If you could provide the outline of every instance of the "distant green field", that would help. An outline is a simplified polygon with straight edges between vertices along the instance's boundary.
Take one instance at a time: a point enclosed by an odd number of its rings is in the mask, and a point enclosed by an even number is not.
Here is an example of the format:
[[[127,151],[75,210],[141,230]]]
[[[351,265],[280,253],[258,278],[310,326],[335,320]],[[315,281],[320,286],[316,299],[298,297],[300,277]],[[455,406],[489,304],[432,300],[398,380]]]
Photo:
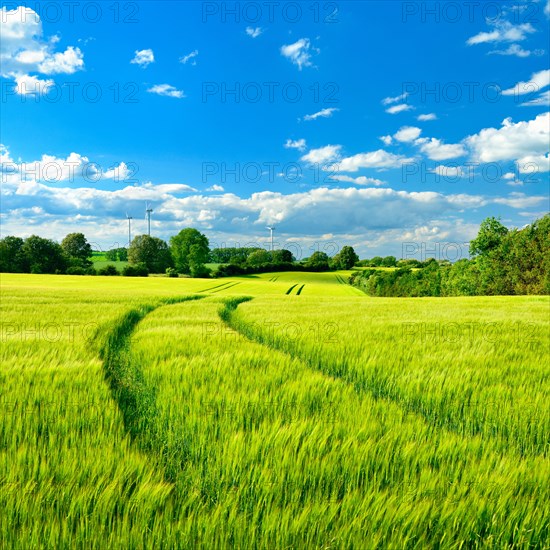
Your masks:
[[[550,540],[548,487],[550,419],[548,297],[402,298],[371,298],[346,284],[350,273],[276,273],[217,279],[136,278],[1,274],[0,461],[1,547],[12,548],[355,548],[547,548]]]
[[[107,266],[108,265],[113,265],[120,271],[127,265],[129,265],[129,262],[125,261],[117,261],[97,260],[93,260],[93,265],[96,269],[100,269]]]
[[[92,254],[92,258],[91,258],[93,262],[102,261],[107,261],[106,258],[106,253],[104,252],[100,252],[94,251]]]
[[[127,265],[130,263],[126,261],[111,261],[106,259],[104,252],[93,252],[92,260],[94,269],[100,269],[109,265],[114,265],[120,272]]]

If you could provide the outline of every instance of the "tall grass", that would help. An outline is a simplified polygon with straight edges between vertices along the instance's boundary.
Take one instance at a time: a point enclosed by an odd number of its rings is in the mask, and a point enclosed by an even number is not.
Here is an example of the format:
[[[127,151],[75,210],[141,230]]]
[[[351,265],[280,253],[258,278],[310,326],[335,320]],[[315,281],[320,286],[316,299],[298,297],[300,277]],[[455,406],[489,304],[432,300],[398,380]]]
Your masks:
[[[143,367],[147,384],[157,389],[157,428],[171,450],[165,463],[169,471],[176,472],[175,490],[184,518],[192,513],[195,527],[181,526],[187,544],[225,547],[232,544],[265,548],[308,547],[418,547],[449,546],[507,546],[543,547],[548,535],[546,492],[547,461],[536,454],[524,457],[501,453],[498,443],[479,434],[465,435],[437,426],[394,401],[367,394],[343,379],[324,374],[299,359],[245,339],[214,322],[218,304],[210,300],[158,309],[143,320],[133,339],[132,354]],[[233,311],[243,308],[264,315],[255,300],[239,305],[240,299],[232,299],[221,306],[221,318],[230,319]],[[185,325],[185,339],[180,336],[181,325]]]
[[[106,297],[104,293],[82,292],[2,289],[2,333],[0,383],[0,548],[105,548],[142,534],[144,528],[164,507],[171,489],[153,460],[139,452],[131,442],[124,428],[122,416],[105,383],[103,367],[92,340],[99,319],[114,319],[132,304],[130,300]],[[55,329],[58,325],[61,329],[58,339]],[[19,325],[18,333],[10,334]]]
[[[548,382],[547,301],[543,298],[420,300],[374,300],[350,294],[334,275],[293,274],[231,279],[224,282],[162,279],[131,280],[81,277],[2,276],[2,342],[0,376],[0,506],[0,547],[13,548],[497,548],[548,548]],[[452,343],[422,337],[405,323],[443,323],[453,321],[486,323],[491,336]],[[13,332],[13,326],[68,322],[74,326],[55,339],[42,330]],[[300,295],[284,295],[292,284],[305,285]],[[193,294],[202,300],[180,300]]]
[[[540,455],[548,458],[550,425],[550,334],[548,330],[548,301],[547,297],[416,299],[367,299],[362,301],[340,298],[320,298],[314,302],[295,300],[278,309],[275,298],[262,297],[249,304],[244,304],[232,318],[232,325],[251,338],[300,358],[313,368],[342,379],[351,384],[360,392],[393,401],[412,413],[419,414],[432,424],[465,436],[480,434],[495,441],[503,451],[520,455]],[[330,336],[319,314],[320,310],[329,313],[332,326]],[[284,329],[287,318],[302,329],[299,334]],[[313,335],[306,328],[321,327]]]

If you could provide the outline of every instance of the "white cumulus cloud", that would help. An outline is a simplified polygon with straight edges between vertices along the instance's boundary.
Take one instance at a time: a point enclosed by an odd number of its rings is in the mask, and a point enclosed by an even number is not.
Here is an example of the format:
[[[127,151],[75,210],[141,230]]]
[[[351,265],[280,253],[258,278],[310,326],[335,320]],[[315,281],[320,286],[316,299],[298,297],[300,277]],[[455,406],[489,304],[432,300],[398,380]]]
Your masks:
[[[415,141],[419,137],[421,133],[421,129],[417,127],[407,126],[403,127],[397,132],[393,136],[395,140],[406,143]]]
[[[489,55],[493,55],[514,56],[522,58],[528,57],[532,55],[541,55],[545,52],[542,50],[535,50],[533,51],[524,49],[518,44],[511,44],[509,47],[503,50],[493,50],[488,52]]]
[[[280,50],[282,55],[288,59],[294,64],[298,66],[300,71],[304,67],[310,67],[314,65],[311,61],[312,54],[320,52],[317,48],[312,47],[311,42],[308,38],[302,38],[292,44],[283,45]]]
[[[432,113],[428,113],[430,114],[422,114],[417,117],[417,120],[420,121],[432,121],[437,119],[437,118],[436,114]]]
[[[59,37],[53,36],[48,39],[43,35],[42,21],[37,13],[30,8],[20,6],[12,10],[5,7],[0,8],[0,76],[15,81],[15,91],[22,96],[31,93],[45,93],[54,83],[52,79],[43,80],[39,75],[71,74],[84,68],[84,57],[82,52],[78,47],[68,46],[64,51],[56,52],[55,47],[59,41]]]
[[[246,34],[251,37],[253,38],[257,38],[259,36],[263,33],[263,29],[260,27],[252,27],[248,26],[246,29]]]
[[[16,93],[20,95],[39,95],[47,93],[48,90],[56,84],[52,79],[41,79],[35,76],[24,74],[19,74],[14,76],[16,85],[15,88]]]
[[[335,175],[330,178],[339,181],[353,183],[359,185],[369,185],[380,186],[385,184],[386,182],[378,179],[364,176],[354,177],[349,176],[345,175]]]
[[[336,112],[340,110],[337,108],[325,108],[315,113],[303,116],[305,121],[310,121],[315,120],[318,118],[330,118],[334,112]]]
[[[328,145],[323,147],[315,149],[311,149],[307,154],[302,156],[301,159],[303,161],[312,164],[319,164],[331,162],[338,158],[341,147],[341,145]]]
[[[415,143],[420,146],[420,150],[428,156],[431,160],[440,161],[459,157],[466,154],[466,150],[462,144],[446,144],[442,141],[436,138],[419,138]]]
[[[104,172],[103,177],[107,179],[112,179],[116,181],[122,181],[127,179],[129,175],[131,175],[132,172],[128,167],[126,163],[122,162],[117,166]]]
[[[399,113],[408,111],[413,109],[414,108],[410,105],[406,104],[398,104],[400,105],[395,105],[387,109],[386,108],[386,113],[394,115]]]
[[[467,137],[464,141],[471,148],[474,159],[484,162],[492,162],[502,160],[515,160],[531,155],[546,155],[549,149],[550,137],[550,112],[539,115],[534,120],[513,123],[511,118],[504,119],[500,128],[485,128],[478,133]]]
[[[50,75],[51,74],[72,74],[78,70],[82,70],[84,66],[83,55],[80,49],[70,46],[63,52],[55,53],[45,58],[38,66],[39,72]]]
[[[147,88],[147,92],[156,94],[162,96],[170,97],[175,98],[183,98],[186,96],[182,90],[179,90],[173,86],[168,84],[158,84],[160,85],[155,85],[148,89]]]
[[[405,163],[413,162],[414,159],[408,158],[402,155],[397,155],[380,149],[372,152],[361,153],[341,159],[337,165],[338,171],[345,172],[355,172],[362,168],[376,168],[380,169],[399,168]]]
[[[433,169],[433,173],[438,175],[447,179],[457,179],[463,177],[464,173],[461,167],[457,165],[438,165]]]
[[[302,138],[303,139],[293,140],[289,139],[285,142],[284,147],[288,149],[296,149],[300,151],[304,151],[306,148],[306,140]]]
[[[502,91],[502,95],[509,95],[518,96],[540,91],[549,86],[550,86],[550,69],[546,69],[532,74],[529,81],[521,81],[510,88]]]
[[[469,38],[466,43],[469,45],[475,45],[483,43],[514,42],[522,41],[526,39],[528,35],[533,33],[537,30],[529,23],[524,23],[515,25],[505,20],[501,20],[497,19],[491,23],[494,28],[491,32],[481,32]]]
[[[191,64],[195,66],[196,62],[195,58],[198,56],[199,52],[196,48],[195,50],[190,53],[186,55],[181,57],[179,61],[183,64],[187,64],[191,60]]]
[[[388,105],[400,102],[404,100],[408,97],[409,93],[405,92],[402,94],[397,96],[391,97],[387,97],[382,100],[382,104],[384,105]]]
[[[129,63],[136,64],[145,69],[147,66],[155,61],[154,56],[152,49],[146,49],[142,50],[136,50],[134,58]]]
[[[550,107],[550,90],[546,90],[546,91],[541,93],[538,97],[531,99],[520,104],[521,107],[529,107],[536,106],[534,107],[543,106]]]
[[[516,163],[520,173],[525,173],[535,175],[539,173],[548,172],[550,171],[550,158],[549,154],[544,155],[542,154],[540,155],[527,155],[518,159]]]

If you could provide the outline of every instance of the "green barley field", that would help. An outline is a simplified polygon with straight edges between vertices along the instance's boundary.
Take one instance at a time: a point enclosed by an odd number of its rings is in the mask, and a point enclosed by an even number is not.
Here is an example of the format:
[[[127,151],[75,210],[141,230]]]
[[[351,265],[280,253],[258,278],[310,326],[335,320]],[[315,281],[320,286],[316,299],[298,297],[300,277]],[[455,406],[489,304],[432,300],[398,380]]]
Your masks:
[[[370,298],[346,284],[349,272],[328,273],[282,273],[209,280],[191,279],[57,276],[1,274],[0,461],[0,548],[108,548],[301,549],[550,548],[550,353],[548,297]]]

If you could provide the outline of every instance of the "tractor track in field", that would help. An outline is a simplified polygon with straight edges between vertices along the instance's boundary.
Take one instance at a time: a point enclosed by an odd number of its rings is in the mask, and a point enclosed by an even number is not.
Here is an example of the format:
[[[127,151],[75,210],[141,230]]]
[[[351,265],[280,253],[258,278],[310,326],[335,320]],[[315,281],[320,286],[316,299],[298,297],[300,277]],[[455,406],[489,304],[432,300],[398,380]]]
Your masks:
[[[156,430],[154,420],[157,416],[156,389],[147,385],[141,366],[131,355],[131,339],[140,322],[150,313],[162,307],[201,299],[207,296],[190,295],[182,297],[162,299],[154,303],[144,304],[128,311],[116,320],[110,323],[95,335],[103,365],[105,379],[109,385],[112,396],[122,414],[125,430],[141,451],[148,453],[154,453],[162,457],[167,450],[164,436]],[[171,475],[164,475],[168,482],[174,482]]]
[[[298,287],[299,283],[296,283],[288,289],[285,293],[287,295],[291,295],[293,290],[297,287]],[[302,284],[297,290],[295,294],[296,296],[300,295],[302,291],[306,285],[304,284]]]
[[[224,287],[231,284],[232,281],[230,281],[211,287],[210,287],[196,292],[201,293],[205,293],[221,287]]]
[[[496,437],[494,433],[490,431],[490,427],[479,424],[468,429],[467,416],[460,420],[442,415],[437,406],[431,407],[422,402],[420,398],[403,401],[400,394],[392,389],[392,381],[384,377],[377,380],[359,380],[350,373],[346,363],[324,363],[319,359],[315,359],[299,354],[295,349],[285,347],[271,338],[255,331],[253,327],[241,319],[235,319],[238,306],[243,303],[253,299],[249,297],[241,298],[237,297],[223,301],[225,305],[219,312],[220,318],[229,327],[251,341],[261,344],[272,350],[283,353],[302,362],[309,368],[332,378],[339,379],[352,386],[358,394],[366,393],[377,400],[381,399],[391,402],[407,412],[423,419],[424,422],[438,430],[452,433],[464,438],[471,437],[486,437],[496,442],[494,452],[500,455],[508,454],[497,446],[505,440]],[[521,448],[512,445],[517,459],[525,460],[524,455]],[[540,456],[547,456],[548,451],[543,448],[536,453]],[[509,438],[513,439],[513,434],[509,434]],[[296,286],[295,284],[287,293]]]
[[[156,388],[148,385],[145,379],[141,365],[131,353],[131,339],[140,322],[150,313],[162,307],[205,298],[208,296],[195,294],[183,297],[165,299],[135,307],[104,327],[95,335],[102,361],[105,379],[109,386],[113,398],[122,414],[125,431],[141,451],[156,457],[163,464],[165,480],[172,483],[183,466],[184,458],[173,455],[167,445],[165,434],[157,430],[155,420],[159,416],[156,401]],[[237,308],[242,303],[252,300],[252,297],[231,297],[222,300],[223,306],[219,311],[219,317],[228,326],[249,340],[300,361],[307,367],[333,379],[339,379],[352,386],[358,394],[366,394],[377,400],[387,400],[441,432],[453,433],[463,438],[479,436],[494,441],[495,445],[491,445],[492,451],[499,455],[509,455],[510,444],[506,452],[498,445],[503,441],[490,432],[490,426],[477,425],[477,429],[469,429],[465,422],[468,418],[450,421],[434,406],[427,405],[418,399],[404,402],[399,393],[392,389],[391,379],[360,380],[349,371],[345,363],[324,362],[319,358],[304,356],[294,349],[285,347],[268,336],[257,332],[245,321],[236,317]],[[525,460],[520,448],[512,445],[515,459]],[[540,450],[539,455],[544,456],[544,452]]]
[[[241,282],[234,282],[234,283],[212,291],[211,294],[227,290],[234,287],[235,286],[241,284]]]

